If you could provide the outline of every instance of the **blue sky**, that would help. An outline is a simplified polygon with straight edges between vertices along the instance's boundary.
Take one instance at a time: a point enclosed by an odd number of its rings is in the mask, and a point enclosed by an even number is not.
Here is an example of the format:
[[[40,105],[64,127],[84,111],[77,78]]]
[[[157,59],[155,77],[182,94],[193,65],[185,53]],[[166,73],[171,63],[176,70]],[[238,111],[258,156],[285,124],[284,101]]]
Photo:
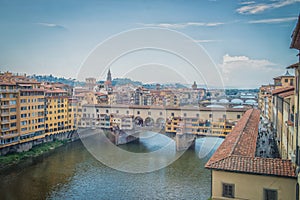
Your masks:
[[[123,31],[135,28],[152,27],[167,28],[181,32],[192,38],[204,48],[217,66],[224,80],[225,86],[240,87],[254,87],[271,82],[273,77],[284,73],[286,66],[297,62],[297,51],[289,48],[292,32],[296,24],[300,9],[300,0],[267,0],[263,1],[239,0],[204,0],[194,1],[172,0],[158,1],[154,0],[106,1],[88,0],[84,1],[62,0],[0,0],[0,52],[0,71],[24,72],[30,74],[50,74],[67,77],[76,77],[81,65],[93,49],[100,43],[109,37]],[[112,68],[113,76],[122,76],[117,69]]]

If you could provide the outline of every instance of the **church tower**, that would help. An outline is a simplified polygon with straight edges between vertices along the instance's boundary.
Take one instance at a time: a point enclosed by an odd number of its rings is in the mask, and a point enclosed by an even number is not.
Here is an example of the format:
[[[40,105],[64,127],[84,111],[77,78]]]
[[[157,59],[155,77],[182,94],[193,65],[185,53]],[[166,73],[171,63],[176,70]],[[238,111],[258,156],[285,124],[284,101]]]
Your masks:
[[[109,68],[107,75],[107,81],[110,81],[111,83],[112,79],[110,70]]]
[[[192,86],[192,89],[195,90],[197,89],[197,85],[195,80]]]

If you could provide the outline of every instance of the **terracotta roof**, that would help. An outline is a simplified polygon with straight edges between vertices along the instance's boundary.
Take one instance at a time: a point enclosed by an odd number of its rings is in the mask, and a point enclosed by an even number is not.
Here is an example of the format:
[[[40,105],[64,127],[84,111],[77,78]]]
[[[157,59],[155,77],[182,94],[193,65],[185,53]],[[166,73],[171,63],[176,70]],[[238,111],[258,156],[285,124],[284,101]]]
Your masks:
[[[269,175],[287,177],[296,178],[295,169],[292,164],[290,160],[285,160],[277,158],[276,159],[272,158],[250,157],[244,157],[238,156],[232,155],[234,156],[230,156],[223,159],[218,162],[212,163],[209,167],[209,168],[218,170],[222,170],[234,172],[248,173],[252,174],[265,175]]]
[[[290,44],[290,48],[294,48],[300,50],[300,16],[299,14],[298,21],[296,27],[293,32],[291,46]]]
[[[30,92],[34,91],[45,92],[45,90],[40,88],[33,88],[29,89],[20,89],[21,92]]]
[[[0,82],[0,85],[16,85],[14,83],[6,82]]]
[[[226,112],[244,112],[249,109],[245,108],[216,108],[198,107],[186,107],[184,106],[180,107],[162,106],[154,106],[156,105],[151,106],[137,105],[133,105],[115,104],[111,105],[103,104],[105,105],[97,104],[86,104],[83,106],[87,107],[91,107],[110,108],[120,108],[139,109],[151,109],[156,110],[154,109],[165,110],[170,110],[189,111],[193,111],[197,110],[202,111],[212,111],[212,113],[215,112],[219,111]]]
[[[293,96],[295,94],[294,90],[289,91],[285,92],[279,94],[279,95],[281,98],[285,98],[291,96]]]
[[[256,145],[257,138],[258,132],[258,126],[260,118],[260,110],[250,109],[243,116],[234,128],[230,134],[228,134],[226,138],[210,159],[206,164],[205,167],[210,169],[244,173],[265,175],[287,177],[292,178],[296,178],[295,169],[290,160],[267,158],[255,157]]]
[[[295,63],[291,65],[285,68],[289,69],[298,68],[300,65],[300,63]]]
[[[272,90],[272,95],[279,94],[280,93],[287,92],[295,89],[293,88],[295,87],[291,86],[289,87],[285,87]]]
[[[54,89],[56,90],[46,90],[46,93],[67,93],[67,91],[59,89]]]

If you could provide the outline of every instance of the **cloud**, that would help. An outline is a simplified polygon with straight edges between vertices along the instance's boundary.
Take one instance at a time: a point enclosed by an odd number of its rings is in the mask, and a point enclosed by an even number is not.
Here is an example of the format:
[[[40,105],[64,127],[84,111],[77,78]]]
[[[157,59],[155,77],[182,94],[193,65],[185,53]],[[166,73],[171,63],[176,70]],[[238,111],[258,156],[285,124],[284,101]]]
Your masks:
[[[279,69],[277,64],[265,59],[252,59],[246,56],[231,56],[227,54],[223,56],[222,64],[219,65],[221,71],[223,75],[223,79],[226,86],[245,87],[257,87],[263,84],[267,84],[272,81],[272,78],[281,74],[283,69]]]
[[[51,28],[62,29],[66,29],[66,27],[58,24],[49,23],[45,23],[39,22],[35,24],[45,27]]]
[[[212,27],[219,26],[224,24],[226,23],[220,22],[208,22],[210,23],[202,22],[188,22],[184,23],[166,23],[148,24],[140,23],[140,25],[148,27],[152,27],[167,28],[180,29],[188,27]]]
[[[194,40],[195,42],[200,43],[206,43],[215,42],[219,42],[223,40],[210,40],[206,39],[208,40]]]
[[[257,3],[254,1],[247,1],[245,2],[241,2],[238,4],[243,5],[247,5]]]
[[[249,21],[248,23],[256,24],[261,23],[271,24],[272,23],[281,23],[286,22],[293,21],[298,19],[298,17],[289,17],[287,18],[279,18],[267,19],[257,20]]]
[[[239,14],[255,14],[263,12],[266,10],[274,9],[279,8],[290,5],[295,3],[300,2],[300,0],[275,0],[277,1],[273,1],[273,3],[259,3],[247,5],[241,7],[236,10]]]

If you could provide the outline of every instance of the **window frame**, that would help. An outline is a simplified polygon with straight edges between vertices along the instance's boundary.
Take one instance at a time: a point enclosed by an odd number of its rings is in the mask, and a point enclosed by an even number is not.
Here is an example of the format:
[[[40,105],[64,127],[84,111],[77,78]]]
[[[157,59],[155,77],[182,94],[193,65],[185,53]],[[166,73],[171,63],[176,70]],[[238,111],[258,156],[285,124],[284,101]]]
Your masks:
[[[275,200],[278,200],[278,190],[276,189],[264,188],[263,191],[263,200],[269,200],[269,198],[267,198],[266,194],[267,196],[267,192],[275,192]],[[273,199],[272,197],[271,199]]]
[[[233,198],[235,198],[235,184],[229,183],[222,183],[222,197]],[[224,188],[226,187],[231,187],[231,194],[229,193],[228,188]],[[226,190],[228,191],[225,191]]]

